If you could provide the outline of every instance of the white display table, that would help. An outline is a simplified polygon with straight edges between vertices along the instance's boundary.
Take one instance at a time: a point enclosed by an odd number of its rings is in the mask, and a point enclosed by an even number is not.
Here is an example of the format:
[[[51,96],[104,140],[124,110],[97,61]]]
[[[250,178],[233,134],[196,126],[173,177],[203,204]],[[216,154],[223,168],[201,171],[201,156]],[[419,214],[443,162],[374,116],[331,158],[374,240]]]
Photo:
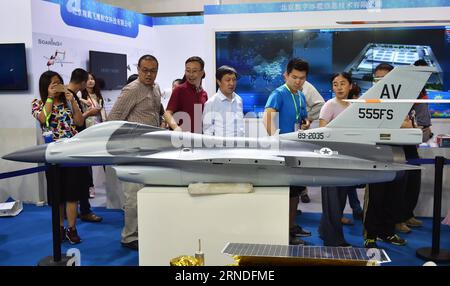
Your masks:
[[[255,192],[246,194],[226,194],[191,196],[188,192],[186,187],[145,187],[138,192],[139,259],[139,265],[169,265],[171,259],[183,255],[189,255],[193,256],[198,247],[198,239],[202,240],[202,250],[205,254],[205,265],[225,265],[235,262],[232,258],[221,253],[227,242],[278,244],[288,244],[289,187],[254,187]]]

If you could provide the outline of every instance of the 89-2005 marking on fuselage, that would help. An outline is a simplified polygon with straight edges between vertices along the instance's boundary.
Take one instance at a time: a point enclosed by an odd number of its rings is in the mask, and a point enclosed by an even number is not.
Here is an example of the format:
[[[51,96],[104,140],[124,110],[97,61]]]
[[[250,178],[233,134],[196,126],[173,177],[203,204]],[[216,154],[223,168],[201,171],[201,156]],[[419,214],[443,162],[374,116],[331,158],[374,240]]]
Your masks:
[[[323,140],[324,138],[324,133],[322,132],[307,132],[309,133],[303,132],[299,132],[298,135],[298,139],[309,140]]]

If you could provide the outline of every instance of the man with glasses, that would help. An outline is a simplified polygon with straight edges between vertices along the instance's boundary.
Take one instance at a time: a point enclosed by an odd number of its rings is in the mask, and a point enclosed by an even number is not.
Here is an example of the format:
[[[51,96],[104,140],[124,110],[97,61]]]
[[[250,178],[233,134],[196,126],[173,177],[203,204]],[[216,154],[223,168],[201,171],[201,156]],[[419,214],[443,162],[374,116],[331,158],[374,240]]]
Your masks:
[[[155,81],[158,71],[158,61],[153,55],[143,55],[138,62],[138,80],[133,81],[123,88],[120,95],[114,105],[108,116],[108,120],[121,120],[140,123],[160,127],[160,117],[161,95],[160,87]]]
[[[130,83],[123,88],[121,93],[108,116],[108,120],[120,120],[140,123],[158,127],[161,125],[161,93],[159,85],[155,81],[158,70],[158,61],[153,55],[143,55],[138,62],[138,79]],[[144,186],[140,184],[128,183],[123,182],[125,201],[124,209],[125,213],[124,226],[121,236],[121,242],[123,246],[134,250],[138,250],[138,236],[137,213],[137,191]]]
[[[306,100],[304,95],[301,91],[302,87],[306,80],[307,75],[309,71],[309,63],[298,58],[290,59],[284,74],[285,84],[279,87],[271,93],[266,104],[265,108],[263,121],[268,134],[275,135],[278,126],[280,130],[280,134],[292,132],[302,129],[309,129],[310,123],[307,117]],[[309,236],[312,233],[303,229],[295,223],[300,194],[307,187],[301,186],[290,186],[289,219],[289,244],[295,245],[304,244],[304,241],[296,237]],[[277,116],[279,124],[277,124]]]
[[[172,130],[182,131],[186,131],[194,133],[202,133],[202,117],[204,104],[208,100],[208,96],[205,90],[201,87],[202,80],[205,76],[204,67],[204,62],[199,56],[194,56],[187,59],[185,63],[185,74],[183,78],[183,82],[173,90],[171,97],[168,103],[164,118]]]

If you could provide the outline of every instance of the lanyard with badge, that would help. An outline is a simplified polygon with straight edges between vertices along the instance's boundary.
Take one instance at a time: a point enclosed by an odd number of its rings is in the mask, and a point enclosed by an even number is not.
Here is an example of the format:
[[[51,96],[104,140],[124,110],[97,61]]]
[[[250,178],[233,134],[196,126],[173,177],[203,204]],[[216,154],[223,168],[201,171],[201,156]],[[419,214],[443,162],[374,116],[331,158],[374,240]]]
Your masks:
[[[298,108],[295,100],[295,96],[294,95],[286,84],[284,84],[285,88],[288,90],[291,95],[294,104],[296,115],[296,122],[294,127],[294,131],[297,131],[301,129],[301,120],[299,123],[300,114],[299,108]],[[299,95],[299,99],[300,109],[302,106],[302,101]],[[297,93],[298,95],[298,90]]]

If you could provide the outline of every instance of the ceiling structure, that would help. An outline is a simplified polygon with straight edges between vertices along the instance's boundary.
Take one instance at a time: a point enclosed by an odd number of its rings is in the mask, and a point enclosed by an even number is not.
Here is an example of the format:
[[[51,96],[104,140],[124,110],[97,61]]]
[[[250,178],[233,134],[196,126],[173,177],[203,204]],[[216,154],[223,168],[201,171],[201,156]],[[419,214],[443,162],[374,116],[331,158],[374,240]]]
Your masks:
[[[285,0],[287,1],[279,0],[132,0],[134,1],[126,0],[97,0],[97,1],[134,11],[144,14],[155,16],[185,15],[195,15],[202,14],[204,5],[221,5],[230,4],[253,3],[282,2],[313,2],[318,0],[305,0],[301,1]]]

